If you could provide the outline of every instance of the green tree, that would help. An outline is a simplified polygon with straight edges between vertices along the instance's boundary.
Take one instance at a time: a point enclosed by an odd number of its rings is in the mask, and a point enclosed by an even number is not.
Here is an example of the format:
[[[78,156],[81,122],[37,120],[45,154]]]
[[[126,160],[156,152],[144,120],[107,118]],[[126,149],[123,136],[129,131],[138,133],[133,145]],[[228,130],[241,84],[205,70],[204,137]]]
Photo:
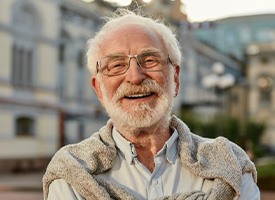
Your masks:
[[[245,123],[244,130],[244,138],[246,138],[247,139],[250,146],[247,148],[251,148],[251,149],[256,157],[260,157],[264,155],[264,150],[260,143],[260,142],[265,130],[266,130],[266,125],[265,123],[257,122],[250,120],[249,120]]]
[[[261,123],[250,120],[247,120],[243,125],[240,120],[231,116],[225,115],[216,115],[215,117],[211,118],[206,121],[201,119],[198,115],[190,110],[186,109],[181,112],[180,118],[189,126],[190,130],[196,134],[209,138],[215,138],[219,136],[223,136],[227,138],[231,141],[237,144],[247,151],[252,151],[252,154],[257,157],[264,155],[264,150],[262,147],[260,142],[266,128],[265,123]]]

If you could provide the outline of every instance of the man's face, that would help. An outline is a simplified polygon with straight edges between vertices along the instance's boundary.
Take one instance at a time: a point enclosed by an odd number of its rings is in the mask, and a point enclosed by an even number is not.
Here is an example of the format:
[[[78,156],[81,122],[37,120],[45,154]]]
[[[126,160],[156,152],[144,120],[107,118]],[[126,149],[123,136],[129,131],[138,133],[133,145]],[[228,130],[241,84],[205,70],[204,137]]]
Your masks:
[[[174,96],[178,93],[179,67],[168,64],[168,56],[163,43],[157,34],[142,26],[132,26],[128,25],[110,33],[101,43],[100,48],[100,55],[99,59],[113,54],[126,55],[136,55],[144,52],[153,51],[160,51],[163,57],[161,62],[155,68],[158,70],[149,72],[139,66],[135,58],[130,59],[130,66],[127,72],[124,74],[108,77],[100,72],[96,75],[92,77],[92,84],[97,94],[99,99],[109,115],[113,119],[114,124],[122,126],[127,126],[139,128],[151,126],[160,121],[161,119],[169,117],[172,107],[172,103]],[[171,70],[174,66],[175,70]]]

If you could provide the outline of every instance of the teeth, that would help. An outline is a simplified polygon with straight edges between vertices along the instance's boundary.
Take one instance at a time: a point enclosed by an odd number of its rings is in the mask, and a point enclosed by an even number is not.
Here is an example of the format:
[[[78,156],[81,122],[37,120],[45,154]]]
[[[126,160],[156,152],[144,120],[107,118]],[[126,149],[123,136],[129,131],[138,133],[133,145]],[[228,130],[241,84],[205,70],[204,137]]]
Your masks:
[[[151,94],[149,93],[145,93],[147,94],[136,94],[128,95],[125,97],[132,98],[137,98],[147,96]]]

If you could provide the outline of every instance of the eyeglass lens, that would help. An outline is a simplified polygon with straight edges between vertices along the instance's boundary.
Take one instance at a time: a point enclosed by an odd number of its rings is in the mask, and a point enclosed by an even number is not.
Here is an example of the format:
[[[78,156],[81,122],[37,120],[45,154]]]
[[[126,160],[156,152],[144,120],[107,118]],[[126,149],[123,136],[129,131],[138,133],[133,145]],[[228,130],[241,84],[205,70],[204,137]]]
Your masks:
[[[150,69],[155,67],[160,63],[163,58],[162,54],[159,52],[147,52],[142,54],[134,55],[126,55],[128,56],[122,55],[110,55],[101,59],[99,62],[99,66],[102,72],[107,75],[111,76],[118,75],[125,73],[128,69],[130,65],[131,58],[135,58],[139,66],[148,71],[148,69],[151,71]]]

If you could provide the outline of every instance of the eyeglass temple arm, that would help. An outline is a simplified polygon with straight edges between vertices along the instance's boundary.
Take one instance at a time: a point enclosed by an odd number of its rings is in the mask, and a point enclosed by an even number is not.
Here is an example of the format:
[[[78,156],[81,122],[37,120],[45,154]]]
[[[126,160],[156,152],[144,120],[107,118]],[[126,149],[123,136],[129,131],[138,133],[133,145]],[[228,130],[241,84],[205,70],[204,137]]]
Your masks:
[[[99,71],[99,68],[98,70],[99,64],[97,60],[96,65],[96,75]]]
[[[169,54],[168,57],[168,62],[170,62],[173,66],[172,59],[171,61]]]

